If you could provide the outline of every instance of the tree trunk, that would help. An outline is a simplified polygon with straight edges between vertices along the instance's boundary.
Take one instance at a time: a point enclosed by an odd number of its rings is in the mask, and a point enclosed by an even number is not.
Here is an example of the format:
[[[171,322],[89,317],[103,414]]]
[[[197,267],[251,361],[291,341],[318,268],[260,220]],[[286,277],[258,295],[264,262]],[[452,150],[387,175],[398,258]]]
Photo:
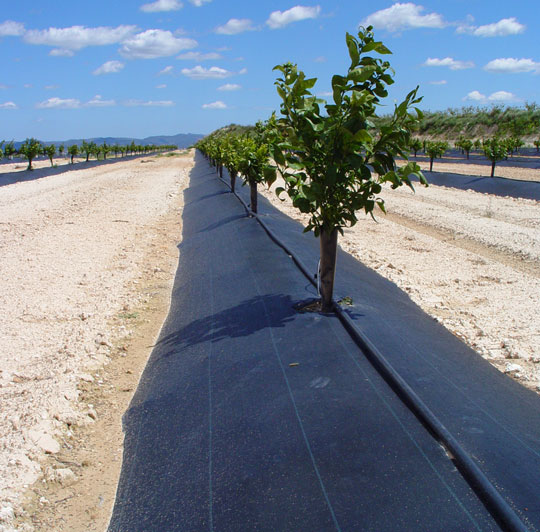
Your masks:
[[[219,177],[222,178],[223,178],[223,167],[221,164],[219,167]]]
[[[257,183],[250,183],[250,206],[251,210],[253,213],[257,213]]]
[[[236,172],[232,172],[231,174],[230,172],[230,183],[231,189],[234,194],[235,191],[235,183],[237,174]]]
[[[337,253],[337,246],[338,232],[336,228],[329,232],[322,230],[319,237],[320,243],[320,266],[319,277],[321,298],[322,308],[322,312],[332,312],[332,301],[335,273]]]
[[[430,158],[430,171],[429,169],[430,173],[432,171],[434,159],[432,158]]]
[[[496,161],[492,161],[491,169],[491,173],[490,177],[494,177],[495,168],[496,164]]]

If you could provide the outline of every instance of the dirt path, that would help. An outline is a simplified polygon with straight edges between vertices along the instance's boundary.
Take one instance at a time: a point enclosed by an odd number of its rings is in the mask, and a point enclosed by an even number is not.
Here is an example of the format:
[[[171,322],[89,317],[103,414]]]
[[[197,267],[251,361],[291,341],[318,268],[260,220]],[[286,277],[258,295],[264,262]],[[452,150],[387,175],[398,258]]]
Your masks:
[[[389,215],[377,214],[377,224],[368,217],[359,217],[360,221],[339,240],[342,248],[407,292],[416,303],[498,368],[512,376],[531,389],[540,392],[540,204],[532,200],[506,198],[443,187],[417,187],[416,195],[405,187],[396,190],[386,189],[382,192]],[[289,201],[280,202],[272,191],[265,191],[265,195],[274,205],[299,221],[304,219]],[[538,170],[527,170],[534,177]]]
[[[182,189],[187,185],[192,159],[189,155],[135,159],[0,187],[0,247],[2,251],[0,306],[1,353],[0,392],[0,470],[0,530],[19,530],[105,530],[112,504],[120,467],[123,436],[120,421],[167,312],[181,233]]]

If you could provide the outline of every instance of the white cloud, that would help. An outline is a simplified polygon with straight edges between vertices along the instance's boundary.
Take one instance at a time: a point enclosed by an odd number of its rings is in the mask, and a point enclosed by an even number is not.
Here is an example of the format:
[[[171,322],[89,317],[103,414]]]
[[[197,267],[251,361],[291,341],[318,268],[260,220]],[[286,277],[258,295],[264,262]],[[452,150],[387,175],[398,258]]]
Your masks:
[[[463,98],[464,100],[477,101],[484,101],[487,99],[485,95],[476,90],[468,93],[467,96]]]
[[[275,11],[271,13],[266,23],[271,29],[277,29],[282,28],[291,23],[298,21],[317,18],[321,10],[320,6],[309,7],[303,6],[297,6],[285,11]]]
[[[168,86],[165,84],[159,84],[161,85],[157,85],[156,88],[159,89],[164,89]]]
[[[459,70],[471,68],[475,66],[473,62],[467,61],[459,61],[449,57],[441,59],[437,58],[428,58],[422,66],[435,67],[447,67],[453,70]]]
[[[30,44],[51,46],[61,50],[76,51],[89,46],[98,46],[114,44],[122,41],[128,37],[136,30],[135,26],[122,25],[115,28],[109,27],[103,27],[87,28],[83,26],[74,26],[66,28],[56,28],[52,27],[45,30],[29,30],[24,35],[24,41]],[[61,55],[58,51],[55,55]]]
[[[155,106],[160,107],[165,107],[174,106],[174,102],[170,101],[145,101],[132,99],[125,102],[124,101],[124,105],[130,107],[142,106],[145,107],[151,107]]]
[[[117,73],[123,69],[125,65],[119,61],[114,60],[112,61],[108,61],[92,72],[95,75],[99,75],[113,73]]]
[[[441,80],[437,81],[430,81],[429,83],[433,85],[443,85],[447,84],[447,81],[445,80]]]
[[[211,0],[190,0],[190,1],[194,6],[199,7],[203,6],[206,2],[207,3],[211,2]]]
[[[197,61],[214,60],[220,59],[223,57],[218,53],[214,52],[204,53],[197,51],[190,51],[177,56],[177,59],[184,60],[192,60]]]
[[[116,105],[116,101],[114,100],[103,100],[102,96],[100,95],[95,95],[91,100],[86,103],[85,102],[85,106],[90,107],[107,107]]]
[[[517,101],[519,100],[515,94],[505,91],[499,91],[492,93],[488,98],[488,100],[493,101]]]
[[[77,99],[63,99],[56,97],[54,97],[37,104],[36,107],[41,109],[54,108],[74,109],[80,107],[80,101]]]
[[[10,101],[3,103],[0,104],[0,109],[9,109],[11,110],[18,109],[18,107],[14,102]]]
[[[3,90],[8,88],[8,86],[3,84],[0,84],[0,89],[1,89]]]
[[[183,4],[176,0],[157,0],[154,2],[145,4],[140,7],[140,10],[146,12],[163,12],[180,10],[183,6]]]
[[[516,102],[520,100],[515,94],[505,91],[499,91],[495,92],[488,96],[485,95],[476,90],[468,93],[462,100],[468,101],[466,100],[485,103],[494,102]]]
[[[457,27],[456,33],[464,33],[480,37],[492,37],[505,36],[523,33],[526,28],[526,26],[518,22],[514,16],[510,18],[502,19],[495,23],[480,26],[468,25],[463,25]]]
[[[223,91],[234,91],[239,90],[242,88],[241,85],[237,84],[232,84],[229,83],[222,85],[216,90]]]
[[[158,75],[165,75],[172,74],[173,72],[173,66],[167,66],[159,72]]]
[[[204,109],[226,109],[227,105],[222,101],[217,101],[207,104],[203,104],[202,107]]]
[[[327,58],[324,56],[319,56],[314,59],[314,61],[317,63],[323,63],[327,62]]]
[[[198,43],[195,40],[187,38],[177,38],[169,31],[154,29],[150,29],[124,40],[121,47],[120,52],[124,57],[134,59],[147,59],[170,56],[175,54],[183,50],[196,47]]]
[[[536,62],[531,59],[503,58],[499,58],[489,62],[484,66],[484,70],[497,73],[518,73],[531,72],[540,73],[540,62]]]
[[[0,24],[0,37],[9,36],[20,36],[24,34],[25,30],[24,25],[14,21],[8,20]]]
[[[389,8],[377,11],[363,20],[360,25],[366,27],[370,25],[377,29],[384,29],[390,32],[398,32],[404,30],[419,28],[423,27],[430,28],[442,28],[446,26],[443,17],[437,13],[431,13],[423,15],[424,7],[410,2],[408,3],[396,3]]]
[[[185,68],[181,70],[182,74],[193,79],[222,79],[230,76],[234,74],[233,72],[214,66],[207,69],[199,65],[198,65],[191,69]]]
[[[75,55],[73,51],[72,50],[62,49],[52,49],[49,53],[50,56],[65,57],[71,57]]]
[[[232,35],[242,33],[248,31],[253,31],[257,28],[254,28],[250,19],[240,19],[232,18],[224,25],[220,26],[216,28],[215,33],[219,34]]]
[[[43,88],[46,90],[55,90],[60,88],[59,85],[47,85]]]

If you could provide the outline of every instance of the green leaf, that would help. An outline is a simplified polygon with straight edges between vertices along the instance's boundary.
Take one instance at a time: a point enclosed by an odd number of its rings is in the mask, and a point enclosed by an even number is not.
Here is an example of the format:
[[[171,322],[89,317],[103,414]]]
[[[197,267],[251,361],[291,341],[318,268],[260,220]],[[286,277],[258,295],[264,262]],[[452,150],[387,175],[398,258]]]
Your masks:
[[[358,64],[360,56],[356,40],[353,36],[346,32],[346,43],[349,51],[349,55],[351,60],[351,67],[349,68],[353,68]]]

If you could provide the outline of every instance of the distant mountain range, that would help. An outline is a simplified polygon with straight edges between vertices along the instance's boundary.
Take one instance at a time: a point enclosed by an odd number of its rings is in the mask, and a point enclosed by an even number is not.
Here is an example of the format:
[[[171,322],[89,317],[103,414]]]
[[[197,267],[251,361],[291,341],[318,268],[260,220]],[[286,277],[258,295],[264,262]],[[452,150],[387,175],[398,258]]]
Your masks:
[[[66,147],[76,144],[81,145],[84,139],[87,142],[94,142],[97,144],[102,144],[105,142],[109,145],[128,145],[133,141],[138,145],[176,145],[181,149],[189,147],[206,135],[198,134],[188,133],[173,135],[153,136],[142,139],[133,138],[111,137],[103,137],[79,139],[72,139],[61,141],[41,141],[47,145],[53,144],[57,146],[62,144]],[[22,142],[14,142],[14,147],[18,149]]]

